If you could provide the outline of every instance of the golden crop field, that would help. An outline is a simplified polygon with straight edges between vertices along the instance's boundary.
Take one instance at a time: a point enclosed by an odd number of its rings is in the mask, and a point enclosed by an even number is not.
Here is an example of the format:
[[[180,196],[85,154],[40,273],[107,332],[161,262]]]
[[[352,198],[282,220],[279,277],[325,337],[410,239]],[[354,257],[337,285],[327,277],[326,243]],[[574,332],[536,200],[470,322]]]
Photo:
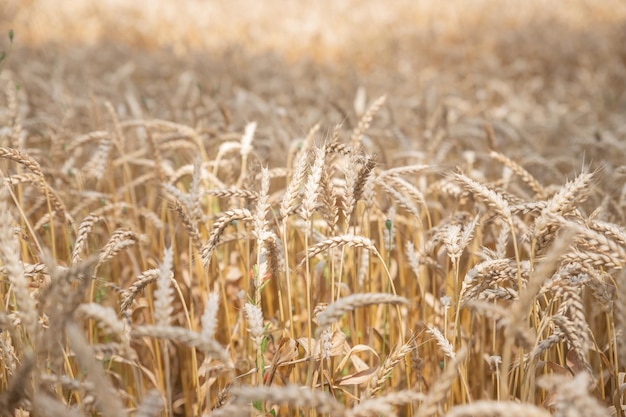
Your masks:
[[[146,0],[3,0],[0,4],[0,312],[0,416],[205,416],[469,416],[624,416],[626,408],[626,119],[626,3],[621,0],[446,0],[266,0]]]

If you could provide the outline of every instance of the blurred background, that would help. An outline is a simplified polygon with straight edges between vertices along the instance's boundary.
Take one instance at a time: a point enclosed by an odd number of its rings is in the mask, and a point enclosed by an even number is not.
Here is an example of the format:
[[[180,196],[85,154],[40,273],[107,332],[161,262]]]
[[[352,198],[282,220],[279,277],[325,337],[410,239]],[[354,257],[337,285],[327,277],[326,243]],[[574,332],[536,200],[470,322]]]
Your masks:
[[[274,51],[289,59],[299,58],[302,54],[320,60],[358,59],[358,64],[365,66],[395,58],[405,65],[413,61],[428,62],[441,57],[471,59],[484,58],[485,54],[497,54],[504,48],[516,47],[512,54],[524,55],[544,49],[546,44],[554,48],[553,55],[582,55],[588,47],[601,50],[611,47],[611,41],[623,41],[625,32],[626,2],[622,0],[580,0],[560,1],[538,0],[445,0],[305,0],[301,1],[279,0],[254,1],[248,0],[171,0],[128,1],[124,0],[3,0],[0,4],[0,27],[5,34],[12,27],[20,44],[32,47],[91,45],[110,47],[121,44],[146,49],[166,47],[179,56],[193,51],[222,50],[237,46],[253,53]]]
[[[177,0],[0,0],[0,51],[10,51],[3,76],[27,87],[29,110],[60,121],[78,134],[87,130],[79,110],[107,100],[116,105],[121,117],[157,117],[193,125],[199,124],[192,108],[201,102],[209,114],[225,114],[225,130],[240,132],[248,121],[255,120],[268,130],[267,136],[287,147],[292,138],[305,135],[313,124],[354,126],[367,103],[384,94],[388,96],[382,134],[400,135],[413,143],[428,142],[436,126],[458,126],[460,138],[483,137],[483,122],[496,123],[499,141],[523,145],[509,149],[527,155],[529,148],[542,155],[562,152],[563,140],[581,145],[567,150],[602,159],[603,147],[592,148],[597,133],[620,141],[626,134],[626,0],[443,0],[264,0]],[[8,29],[15,31],[14,44],[9,45]]]

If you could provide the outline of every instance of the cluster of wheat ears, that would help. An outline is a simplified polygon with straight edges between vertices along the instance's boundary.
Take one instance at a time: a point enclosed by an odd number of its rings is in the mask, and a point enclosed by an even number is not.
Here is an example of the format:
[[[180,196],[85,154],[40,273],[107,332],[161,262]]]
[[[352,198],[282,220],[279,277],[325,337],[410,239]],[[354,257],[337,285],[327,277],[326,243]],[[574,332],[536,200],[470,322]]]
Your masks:
[[[426,95],[423,132],[427,146],[417,150],[398,128],[375,128],[376,118],[392,119],[385,96],[368,102],[361,89],[343,124],[317,123],[305,135],[276,138],[270,129],[285,120],[289,111],[242,90],[229,108],[204,97],[193,76],[183,74],[171,102],[187,113],[177,121],[157,117],[153,104],[126,83],[134,69],[123,66],[106,81],[125,88],[117,103],[97,97],[65,104],[63,118],[32,110],[51,97],[63,103],[64,91],[53,87],[39,97],[28,93],[49,82],[38,76],[19,86],[14,72],[2,72],[0,116],[0,293],[0,416],[232,416],[238,415],[419,416],[588,416],[623,415],[626,355],[626,277],[620,272],[626,263],[624,167],[608,164],[595,167],[583,160],[521,159],[507,154],[507,141],[523,142],[511,124],[496,119],[477,123],[460,97],[443,102]],[[583,145],[622,154],[618,140],[598,133]],[[237,100],[269,116],[252,121],[235,113]],[[463,152],[458,145],[469,137],[471,144]]]

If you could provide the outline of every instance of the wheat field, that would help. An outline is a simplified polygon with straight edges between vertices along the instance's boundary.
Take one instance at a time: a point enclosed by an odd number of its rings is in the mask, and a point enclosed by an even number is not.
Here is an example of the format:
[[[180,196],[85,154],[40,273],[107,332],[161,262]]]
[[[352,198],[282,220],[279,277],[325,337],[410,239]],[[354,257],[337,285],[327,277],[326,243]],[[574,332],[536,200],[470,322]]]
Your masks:
[[[389,1],[358,0],[283,2],[188,0],[177,2],[6,0],[0,6],[0,248],[0,416],[418,416],[625,416],[626,398],[626,102],[626,4],[619,0],[554,2],[505,0]]]

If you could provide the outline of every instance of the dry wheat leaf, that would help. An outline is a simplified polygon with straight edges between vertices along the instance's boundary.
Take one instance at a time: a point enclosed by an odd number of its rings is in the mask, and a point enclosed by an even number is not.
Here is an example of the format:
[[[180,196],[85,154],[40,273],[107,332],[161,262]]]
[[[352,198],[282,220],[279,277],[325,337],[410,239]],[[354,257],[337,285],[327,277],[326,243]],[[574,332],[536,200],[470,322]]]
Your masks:
[[[331,341],[330,357],[338,356],[347,351],[347,347],[346,338],[345,334],[339,331],[334,331]],[[311,355],[309,346],[311,346],[313,351],[312,355],[319,359],[320,353],[320,342],[313,338],[301,337],[296,340],[297,342],[305,351],[306,357]]]
[[[377,352],[372,348],[366,345],[359,344],[352,347],[336,368],[335,373],[340,372],[346,365],[349,359],[351,361],[356,371],[349,375],[343,377],[336,380],[336,383],[341,386],[350,385],[357,385],[369,382],[378,369],[380,362],[380,358]],[[363,352],[369,352],[373,355],[374,361],[373,366],[368,366],[362,359],[354,355]]]

